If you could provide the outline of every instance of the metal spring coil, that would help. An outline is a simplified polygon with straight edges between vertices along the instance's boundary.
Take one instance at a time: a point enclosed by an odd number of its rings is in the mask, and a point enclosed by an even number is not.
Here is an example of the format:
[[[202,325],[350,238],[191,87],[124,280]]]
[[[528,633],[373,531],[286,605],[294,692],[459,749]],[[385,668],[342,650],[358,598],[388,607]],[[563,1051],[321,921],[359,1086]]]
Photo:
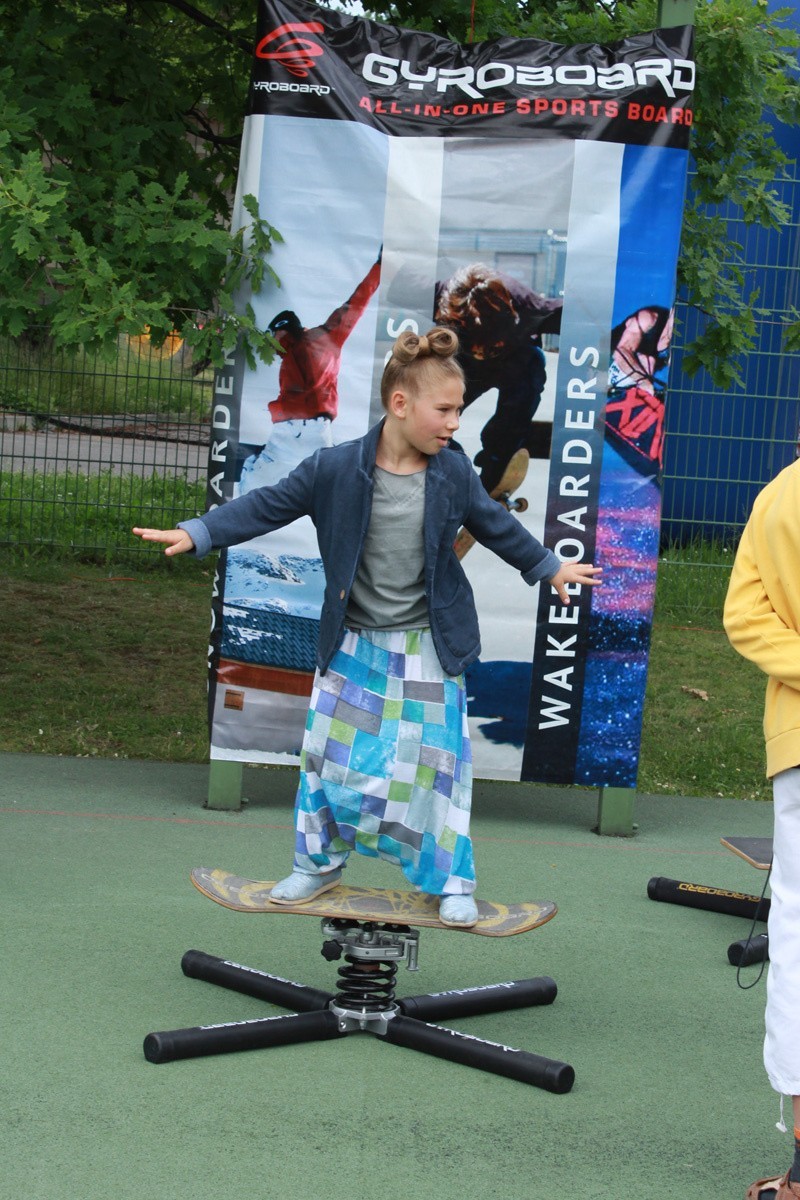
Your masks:
[[[374,959],[366,962],[345,954],[345,965],[339,968],[337,976],[340,990],[336,997],[336,1004],[344,1008],[372,1012],[380,1012],[389,1007],[394,999],[395,995],[394,987],[397,974],[396,962]]]

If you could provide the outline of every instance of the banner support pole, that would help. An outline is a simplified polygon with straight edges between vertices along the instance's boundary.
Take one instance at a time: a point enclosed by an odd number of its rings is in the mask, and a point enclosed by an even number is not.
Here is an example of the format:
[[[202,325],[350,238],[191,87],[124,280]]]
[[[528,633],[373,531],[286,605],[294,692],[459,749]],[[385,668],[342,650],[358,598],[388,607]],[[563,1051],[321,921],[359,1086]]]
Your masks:
[[[599,835],[622,837],[632,837],[638,828],[633,821],[636,788],[602,787],[598,789],[598,815],[596,831]]]
[[[243,772],[243,763],[238,761],[212,760],[209,765],[208,793],[206,807],[210,809],[238,811],[241,807]]]
[[[598,816],[596,830],[598,834],[607,836],[628,837],[633,836],[637,828],[633,821],[636,788],[599,787],[598,792]],[[658,0],[657,17],[658,28],[669,28],[681,25],[693,25],[695,21],[695,0]]]

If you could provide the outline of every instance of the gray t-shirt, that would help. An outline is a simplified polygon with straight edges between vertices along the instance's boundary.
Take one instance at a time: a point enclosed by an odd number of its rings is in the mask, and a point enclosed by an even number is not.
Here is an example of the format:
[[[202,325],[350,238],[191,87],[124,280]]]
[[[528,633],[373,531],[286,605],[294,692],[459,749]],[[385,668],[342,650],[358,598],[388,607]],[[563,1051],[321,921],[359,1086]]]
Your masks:
[[[346,625],[352,628],[381,630],[419,628],[429,624],[424,578],[424,554],[423,527],[426,469],[407,475],[394,474],[376,466],[371,516],[361,561],[351,592],[346,613]]]

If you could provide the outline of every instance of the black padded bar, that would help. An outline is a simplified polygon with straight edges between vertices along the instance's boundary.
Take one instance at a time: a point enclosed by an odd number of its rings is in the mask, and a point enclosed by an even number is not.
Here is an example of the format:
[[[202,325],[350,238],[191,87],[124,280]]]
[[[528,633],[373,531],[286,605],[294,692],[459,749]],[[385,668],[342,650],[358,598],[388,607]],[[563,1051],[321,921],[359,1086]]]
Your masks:
[[[152,1033],[145,1038],[143,1048],[147,1061],[158,1064],[182,1059],[329,1039],[343,1036],[336,1017],[327,1009],[323,1011],[283,1015],[267,1018]]]
[[[575,1076],[574,1069],[567,1064],[430,1024],[400,1015],[388,1021],[385,1033],[381,1035],[390,1043],[414,1049],[448,1060],[515,1079],[555,1093],[565,1093],[571,1089]]]
[[[661,877],[654,877],[649,880],[647,887],[647,895],[654,900],[692,907],[752,919],[767,920],[771,901],[767,898],[761,899],[757,896],[719,888]]]
[[[557,993],[555,981],[548,977],[542,977],[452,990],[440,993],[405,997],[396,1001],[397,1005],[403,1015],[427,1021],[435,1021],[553,1003]]]
[[[333,994],[299,984],[270,974],[266,972],[221,959],[196,950],[189,950],[184,954],[181,964],[184,975],[199,979],[300,1012],[311,1012],[325,1009],[334,998]]]

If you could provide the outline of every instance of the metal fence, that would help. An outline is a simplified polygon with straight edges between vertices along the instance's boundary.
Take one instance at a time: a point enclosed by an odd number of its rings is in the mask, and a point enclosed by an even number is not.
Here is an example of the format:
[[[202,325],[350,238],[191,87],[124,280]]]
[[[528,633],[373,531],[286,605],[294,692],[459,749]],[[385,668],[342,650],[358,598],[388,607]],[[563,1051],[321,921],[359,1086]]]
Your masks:
[[[68,547],[75,551],[111,556],[120,550],[138,551],[129,530],[133,523],[168,528],[188,512],[203,510],[214,372],[193,361],[189,348],[175,335],[158,348],[146,336],[120,339],[115,357],[57,352],[44,336],[0,341],[0,544],[27,548]]]
[[[706,317],[679,304],[665,417],[665,461],[658,599],[669,612],[702,620],[719,614],[736,543],[759,489],[797,457],[800,426],[800,355],[787,353],[784,346],[786,326],[800,306],[800,175],[795,161],[790,163],[786,178],[775,182],[775,189],[792,216],[778,231],[745,226],[741,212],[730,204],[722,209],[731,242],[742,246],[747,293],[755,292],[756,337],[753,351],[736,362],[743,384],[724,391],[703,370],[690,379],[683,369],[684,347],[696,336]],[[788,153],[797,153],[797,133],[778,129]]]

